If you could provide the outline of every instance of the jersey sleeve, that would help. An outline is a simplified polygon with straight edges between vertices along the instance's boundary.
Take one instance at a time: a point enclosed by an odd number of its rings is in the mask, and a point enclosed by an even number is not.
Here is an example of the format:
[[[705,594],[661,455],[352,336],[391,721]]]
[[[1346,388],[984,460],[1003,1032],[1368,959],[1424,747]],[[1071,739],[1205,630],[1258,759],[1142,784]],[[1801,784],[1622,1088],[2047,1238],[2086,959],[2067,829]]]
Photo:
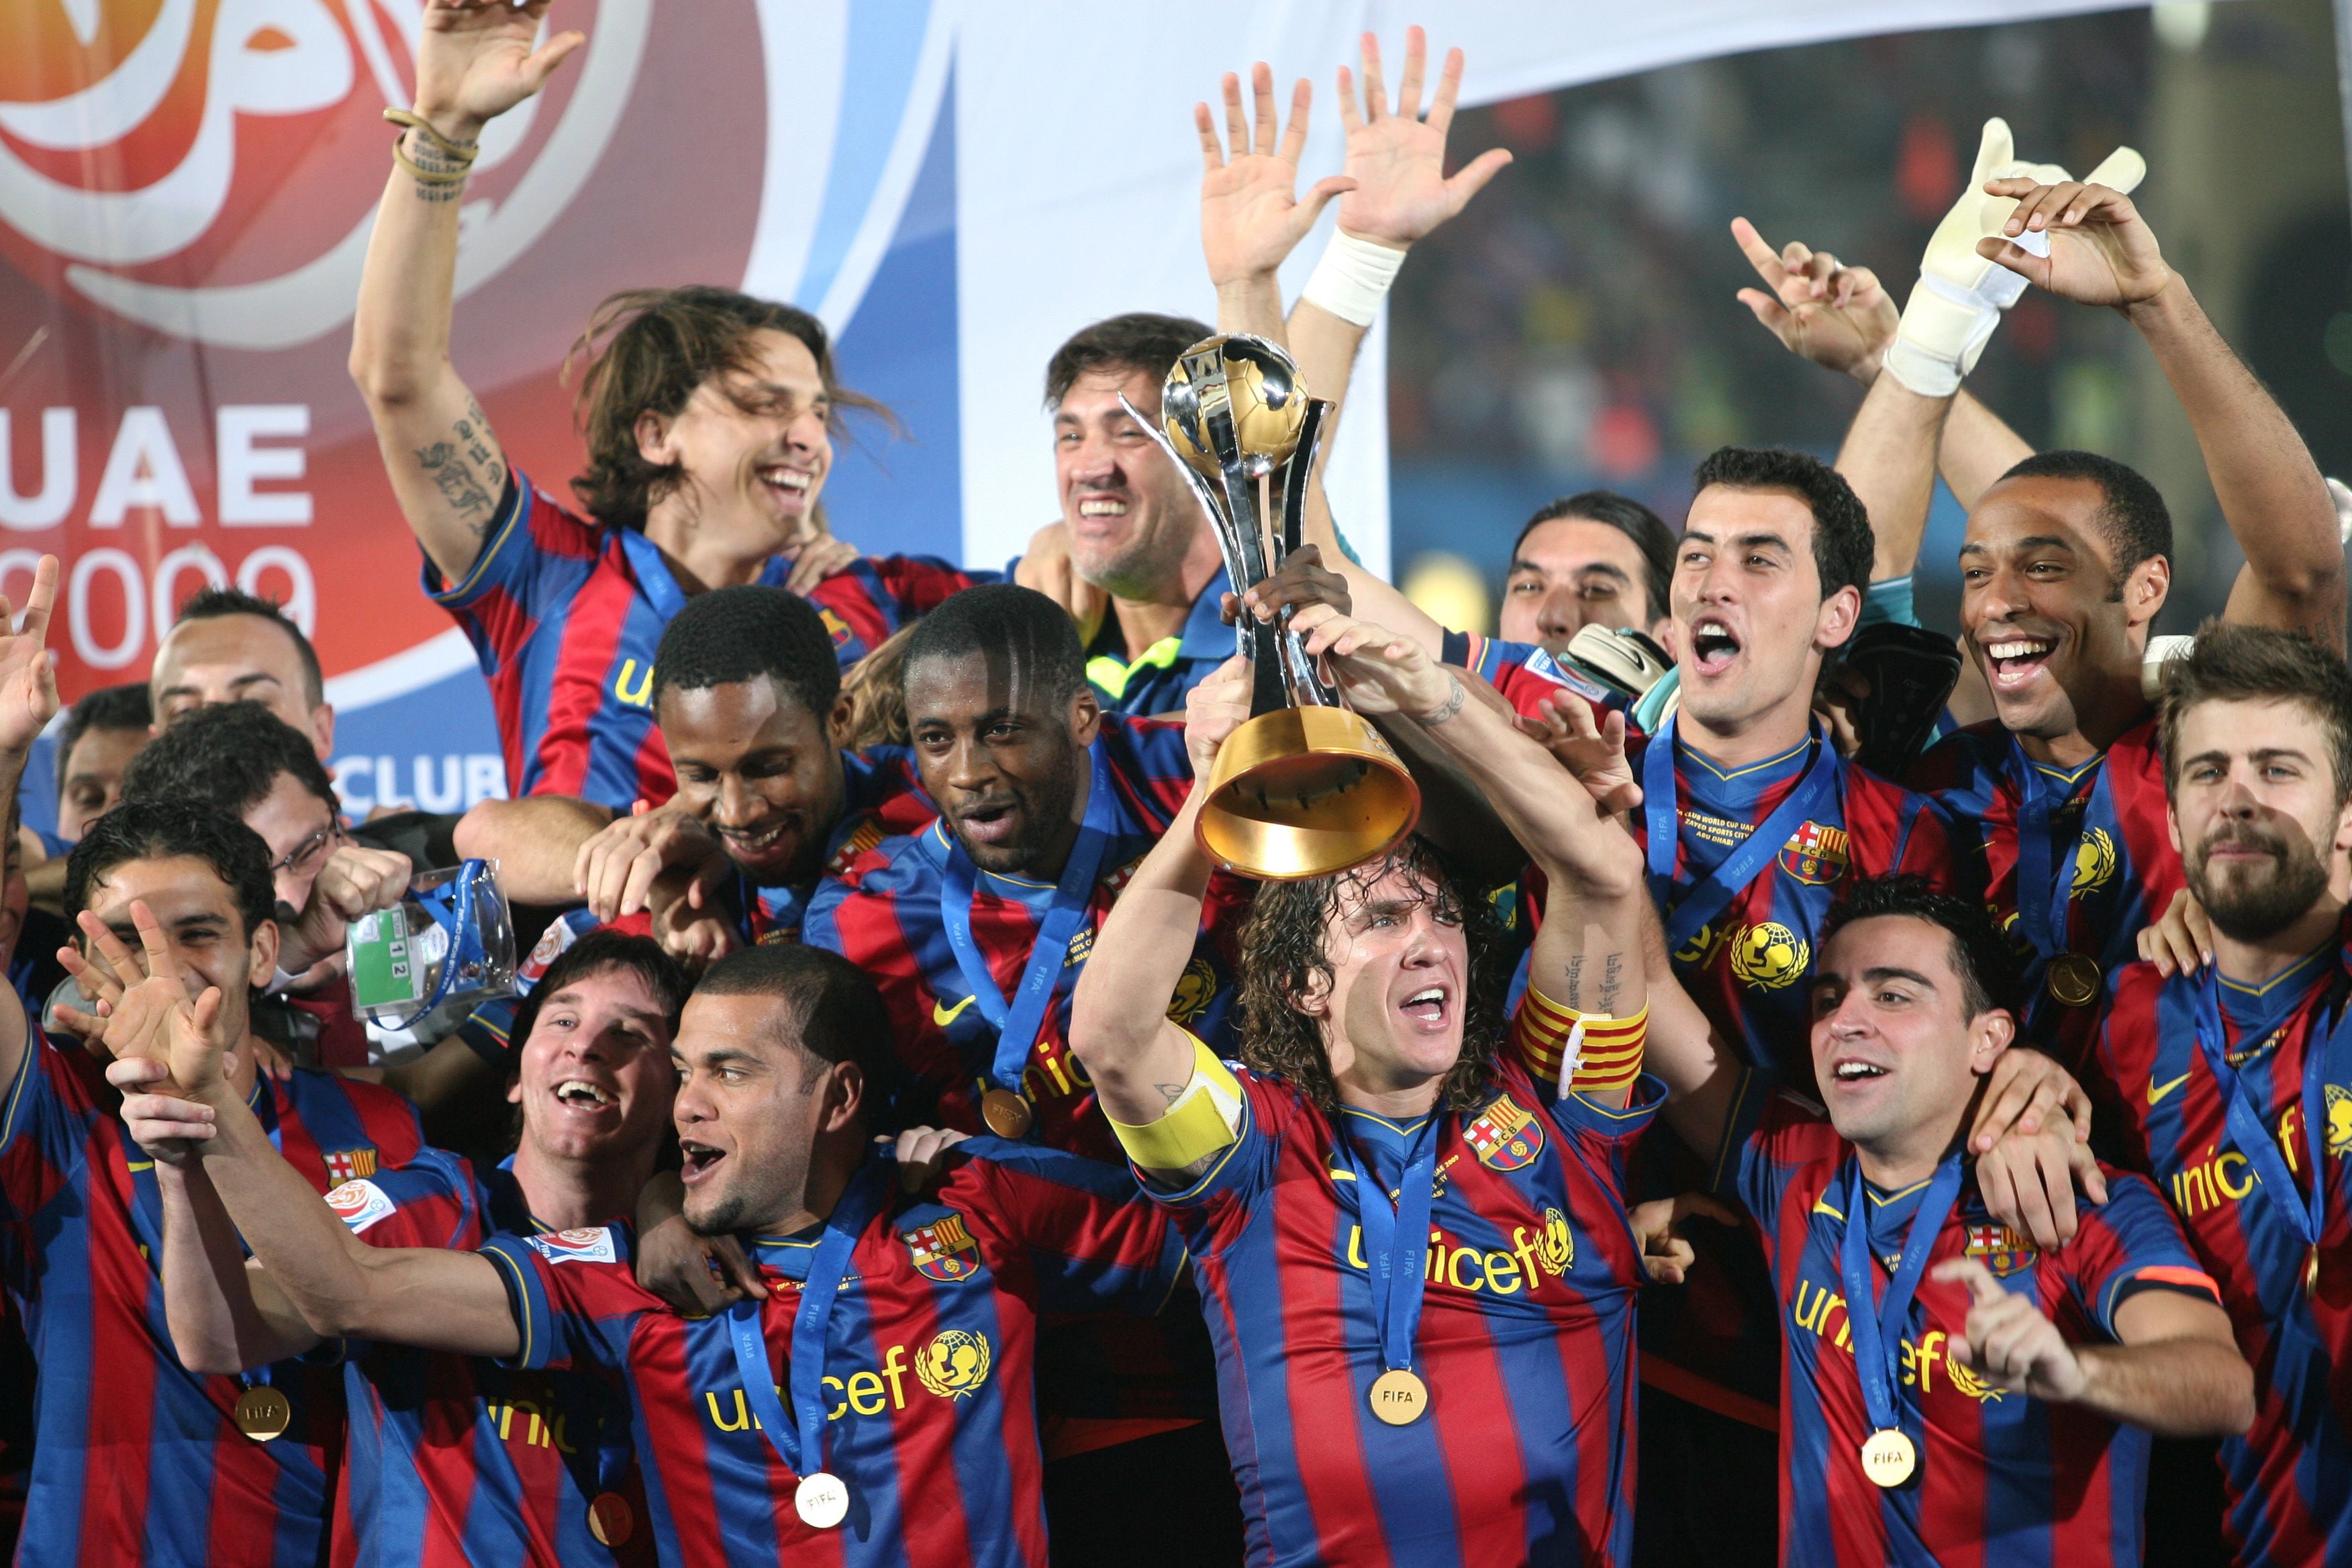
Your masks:
[[[869,654],[891,635],[965,587],[995,581],[997,574],[984,570],[968,571],[932,556],[864,557],[809,589],[805,596],[817,609],[834,640],[837,658],[845,668]]]
[[[605,1226],[528,1237],[498,1236],[489,1240],[479,1252],[495,1266],[507,1290],[522,1343],[517,1355],[502,1363],[521,1370],[595,1368],[616,1373],[625,1369],[629,1336],[636,1316],[655,1304],[635,1281],[626,1238],[617,1227]]]
[[[354,1235],[376,1247],[419,1247],[472,1250],[481,1246],[486,1224],[471,1165],[460,1156],[427,1147],[404,1166],[345,1182],[325,1195],[328,1205]]]
[[[1774,1230],[1773,1219],[1801,1169],[1836,1152],[1836,1138],[1824,1115],[1797,1096],[1778,1088],[1770,1075],[1754,1068],[1743,1068],[1726,1122],[1724,1141],[1715,1163],[1714,1184],[1717,1194],[1737,1198],[1759,1222],[1769,1246]]]
[[[1163,1307],[1182,1274],[1186,1254],[1181,1235],[1167,1211],[1147,1200],[1131,1176],[1111,1165],[1057,1150],[987,1139],[964,1145],[970,1155],[944,1184],[949,1190],[967,1184],[986,1193],[986,1201],[975,1206],[984,1221],[1026,1254],[1038,1286],[1040,1310],[1055,1312],[1115,1310],[1150,1315]]]
[[[457,618],[471,638],[486,674],[495,674],[515,657],[551,610],[575,595],[595,563],[603,541],[598,527],[569,512],[534,488],[520,470],[513,470],[487,531],[481,552],[467,574],[453,583],[444,579],[428,558],[423,567],[423,584],[428,596]]]
[[[70,1180],[84,1153],[97,1110],[94,1098],[60,1049],[51,1045],[37,1023],[26,1019],[27,1042],[15,1079],[0,1103],[0,1217],[24,1221],[49,1202]]]
[[[1980,878],[1972,871],[1971,858],[1961,852],[1957,834],[1943,807],[1928,795],[1911,793],[1905,799],[1901,837],[1895,858],[1895,871],[1924,878],[1935,890],[1976,900],[1982,895]]]
[[[1202,1174],[1183,1188],[1165,1189],[1145,1180],[1145,1190],[1156,1203],[1191,1216],[1198,1231],[1193,1250],[1215,1252],[1246,1226],[1253,1210],[1269,1196],[1283,1141],[1298,1111],[1295,1092],[1278,1081],[1262,1078],[1235,1064],[1225,1064],[1241,1089],[1239,1117],[1233,1142],[1214,1157]]]
[[[2079,1234],[2062,1254],[2069,1289],[2078,1308],[2111,1340],[2118,1339],[2114,1314],[2123,1302],[2144,1289],[2175,1289],[2221,1305],[2219,1287],[2196,1259],[2175,1215],[2145,1177],[2108,1169],[2109,1198],[2104,1205],[2084,1208]]]

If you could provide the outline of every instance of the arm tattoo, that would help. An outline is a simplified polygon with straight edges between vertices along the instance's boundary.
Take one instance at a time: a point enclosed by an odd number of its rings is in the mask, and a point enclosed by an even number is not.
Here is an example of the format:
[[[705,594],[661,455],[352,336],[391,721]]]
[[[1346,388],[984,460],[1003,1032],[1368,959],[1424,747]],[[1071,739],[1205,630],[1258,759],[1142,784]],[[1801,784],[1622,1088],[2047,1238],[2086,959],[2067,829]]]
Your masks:
[[[1433,728],[1447,722],[1459,712],[1466,700],[1466,691],[1459,679],[1448,674],[1449,695],[1438,708],[1428,713],[1420,716],[1418,721],[1423,727]]]
[[[1618,1016],[1616,1004],[1622,989],[1622,955],[1612,952],[1604,959],[1603,977],[1600,989],[1601,1013],[1613,1018]]]
[[[1185,1083],[1160,1083],[1153,1085],[1162,1095],[1164,1099],[1171,1107],[1181,1099],[1189,1085],[1189,1080]]]
[[[496,498],[485,492],[476,478],[461,448],[447,442],[436,442],[415,450],[418,464],[433,480],[445,505],[471,524],[478,537],[486,534],[489,520],[496,510]]]
[[[460,172],[470,165],[452,159],[435,143],[411,129],[400,145],[401,152],[419,169],[429,174],[444,174]],[[412,186],[418,199],[433,203],[446,203],[460,199],[466,188],[463,183],[431,183],[412,179]]]
[[[1582,955],[1579,954],[1570,958],[1567,968],[1567,1005],[1581,1013],[1580,975],[1584,961]]]

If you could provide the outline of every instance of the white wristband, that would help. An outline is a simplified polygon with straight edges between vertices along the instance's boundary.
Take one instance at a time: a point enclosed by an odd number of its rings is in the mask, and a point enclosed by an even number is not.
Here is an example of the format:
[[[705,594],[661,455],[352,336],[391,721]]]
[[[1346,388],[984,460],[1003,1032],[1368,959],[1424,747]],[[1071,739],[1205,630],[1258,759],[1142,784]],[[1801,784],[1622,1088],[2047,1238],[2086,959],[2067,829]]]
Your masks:
[[[1357,326],[1370,327],[1408,253],[1349,235],[1335,228],[1332,238],[1299,298]]]

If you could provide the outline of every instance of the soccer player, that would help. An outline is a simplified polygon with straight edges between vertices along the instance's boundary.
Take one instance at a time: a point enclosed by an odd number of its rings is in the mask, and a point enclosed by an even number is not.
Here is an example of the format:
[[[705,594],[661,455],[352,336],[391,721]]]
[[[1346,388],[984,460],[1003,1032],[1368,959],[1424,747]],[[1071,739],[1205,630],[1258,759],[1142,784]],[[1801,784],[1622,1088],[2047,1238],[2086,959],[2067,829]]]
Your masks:
[[[681,1074],[673,1111],[685,1155],[686,1219],[703,1235],[740,1234],[760,1267],[766,1292],[718,1316],[684,1318],[639,1288],[629,1270],[627,1232],[609,1226],[493,1239],[481,1253],[366,1247],[270,1158],[199,1024],[206,1000],[164,1019],[173,1079],[215,1118],[201,1149],[207,1175],[271,1277],[315,1331],[499,1359],[526,1371],[605,1368],[627,1378],[635,1448],[647,1467],[648,1526],[661,1562],[685,1567],[828,1559],[853,1564],[1045,1564],[1031,1356],[1039,1313],[1116,1308],[1150,1312],[1162,1302],[1183,1269],[1182,1243],[1119,1172],[1073,1156],[984,1139],[960,1145],[924,1192],[902,1192],[889,1153],[868,1141],[866,1089],[887,1071],[885,1015],[870,984],[839,956],[788,942],[749,949],[714,965],[688,1003],[672,1056]]]
[[[2079,1067],[2092,1038],[2107,975],[2134,959],[2136,933],[2164,911],[2183,883],[2179,855],[2167,840],[2155,714],[2142,693],[2140,668],[2151,624],[2169,592],[2171,521],[2161,495],[2129,468],[2089,453],[2058,451],[2019,461],[1971,507],[1960,553],[1962,627],[1969,653],[1990,685],[1998,721],[1951,735],[1923,759],[1913,782],[1934,792],[1956,818],[1979,823],[1987,896],[2007,932],[2030,952],[2022,1038]],[[2247,565],[2232,590],[2225,618],[2244,624],[2307,628],[2333,647],[2343,644],[2343,555],[2333,503],[2315,464],[2282,410],[2213,330],[2130,198],[2101,184],[2042,185],[2023,178],[1988,182],[1985,194],[2019,202],[2000,233],[1980,239],[1977,252],[2066,300],[2116,307],[2147,342],[2197,434],[2221,510],[2244,545]],[[1953,405],[1952,393],[1928,396],[1888,373],[1873,384],[1846,447],[1876,449],[1875,463],[1907,459],[1917,479],[1907,490],[1924,510],[1937,435]],[[2046,237],[2049,257],[2032,256],[2017,240]]]
[[[882,841],[819,889],[810,906],[805,940],[843,953],[876,980],[891,1016],[893,1047],[910,1086],[905,1116],[963,1131],[1024,1136],[1109,1161],[1118,1156],[1067,1046],[1068,999],[1102,919],[1144,853],[1168,827],[1192,786],[1181,726],[1104,713],[1085,676],[1086,661],[1068,617],[1043,595],[1008,584],[969,589],[924,619],[908,644],[902,677],[916,765],[940,815],[918,833]],[[1199,1031],[1218,1038],[1230,1011],[1230,900],[1246,896],[1245,884],[1226,878],[1185,948],[1185,985],[1176,1005]]]
[[[1662,638],[1670,616],[1669,585],[1674,569],[1675,536],[1657,514],[1630,497],[1598,489],[1580,492],[1541,507],[1522,529],[1514,544],[1497,621],[1500,641],[1539,646],[1553,656],[1562,655],[1576,634],[1587,625],[1642,629]],[[1447,661],[1468,665],[1464,657]]]
[[[2083,1179],[2096,1198],[2063,1249],[2037,1248],[1966,1134],[1993,1090],[1985,1082],[2015,1039],[2016,959],[1978,908],[1904,877],[1862,882],[1832,916],[1813,978],[1811,1051],[1822,1103],[1781,1089],[1739,1060],[1666,973],[1652,968],[1651,1063],[1671,1086],[1664,1116],[1684,1141],[1715,1158],[1720,1187],[1747,1205],[1769,1260],[1781,1325],[1780,1559],[1790,1563],[1935,1564],[1957,1561],[2137,1563],[2150,1436],[2241,1432],[2253,1413],[2252,1383],[2213,1284],[2154,1188],[2138,1176],[2093,1166]],[[1569,917],[1619,931],[1649,911],[1580,901]]]
[[[19,1563],[310,1563],[321,1555],[342,1405],[329,1369],[282,1361],[239,1378],[186,1372],[171,1349],[159,1277],[166,1193],[153,1162],[130,1139],[113,1094],[81,1049],[47,1041],[12,994],[0,999],[0,1255],[42,1371],[36,1391],[37,1455]],[[182,803],[122,805],[95,824],[70,857],[67,898],[84,927],[126,933],[142,910],[181,968],[221,994],[214,1027],[237,1049],[223,1088],[314,1197],[357,1174],[403,1164],[422,1146],[415,1112],[391,1090],[314,1071],[261,1079],[247,1026],[248,988],[271,971],[278,947],[265,847],[235,818]],[[18,662],[0,700],[5,727],[28,720]],[[92,1039],[105,1028],[97,1018],[68,1018]]]
[[[652,1563],[654,1546],[630,1435],[626,1389],[616,1377],[588,1373],[521,1371],[485,1359],[442,1355],[394,1344],[352,1344],[342,1359],[351,1431],[335,1557],[391,1565],[440,1563]],[[488,1172],[433,1149],[402,1170],[360,1175],[328,1194],[327,1207],[369,1246],[477,1249],[488,1237],[566,1235],[630,1215],[667,1132],[675,1085],[669,1049],[688,984],[681,970],[647,938],[594,931],[559,956],[530,999],[517,1030],[524,1044],[508,1098],[519,1107],[521,1133],[512,1154]],[[183,1362],[198,1372],[231,1373],[309,1352],[321,1342],[264,1266],[247,1267],[194,1145],[210,1132],[201,1119],[172,1139],[155,1137],[151,1113],[140,1130],[167,1184],[185,1186],[188,1202],[165,1207],[163,1279],[171,1330]],[[120,1057],[107,1073],[131,1107],[205,1118],[203,1107],[135,1098],[169,1078],[165,1064],[144,1057]]]
[[[153,732],[160,734],[183,716],[208,705],[237,701],[259,702],[309,739],[322,763],[331,757],[335,714],[325,700],[320,663],[307,636],[279,605],[237,589],[215,587],[200,590],[181,605],[176,621],[159,645],[151,667],[149,684]]]
[[[2214,962],[2200,973],[2168,974],[2144,962],[2119,971],[2096,1039],[2097,1077],[2131,1164],[2148,1173],[2170,1199],[2229,1310],[2241,1349],[2257,1371],[2258,1406],[2251,1430],[2222,1444],[2226,1537],[2236,1562],[2248,1565],[2333,1563],[2352,1557],[2352,1321],[2347,1226],[2352,1226],[2352,1033],[2343,1018],[2352,974],[2341,888],[2331,885],[2329,863],[2352,844],[2352,680],[2339,654],[2295,633],[2208,622],[2187,657],[2168,663],[2158,745],[2168,789],[2170,841],[2183,857],[2186,882],[2210,920]]]
[[[590,803],[552,795],[480,803],[459,826],[457,846],[466,854],[499,859],[505,889],[520,902],[561,905],[583,898],[591,915],[608,922],[647,913],[662,939],[709,958],[760,941],[797,939],[806,906],[823,873],[841,870],[888,834],[919,827],[933,815],[903,750],[882,748],[863,756],[838,748],[848,704],[830,639],[817,610],[781,588],[740,584],[691,599],[661,633],[652,702],[679,785],[667,805],[625,816]]]
[[[488,421],[447,358],[461,193],[484,125],[532,96],[584,37],[567,31],[533,48],[549,0],[516,5],[429,0],[419,36],[415,105],[373,230],[355,318],[352,371],[373,418],[394,489],[425,554],[425,588],[466,627],[491,685],[513,795],[562,793],[620,811],[668,799],[674,779],[654,727],[650,693],[659,630],[695,593],[754,581],[805,591],[824,610],[844,664],[973,578],[928,557],[866,561],[829,535],[819,505],[843,407],[879,408],[837,385],[825,327],[803,310],[713,288],[637,290],[604,301],[583,340],[589,348],[611,334],[587,373],[582,396],[589,468],[573,485],[584,520],[513,472]]]
[[[152,711],[148,688],[142,684],[130,684],[94,690],[76,701],[68,711],[58,741],[58,818],[53,854],[61,854],[81,837],[89,822],[111,809],[119,800],[123,772],[150,740]]]
[[[1246,1016],[1236,1069],[1157,1004],[1176,990],[1213,869],[1194,838],[1204,791],[1196,787],[1108,914],[1078,987],[1071,1037],[1147,1190],[1184,1225],[1217,1352],[1228,1448],[1244,1494],[1254,1563],[1622,1563],[1632,1529],[1633,1301],[1643,1274],[1622,1195],[1623,1158],[1663,1092],[1640,1071],[1643,970],[1637,948],[1601,952],[1574,920],[1546,921],[1534,948],[1538,973],[1578,973],[1592,1010],[1615,1016],[1558,1100],[1499,1051],[1507,965],[1486,900],[1417,837],[1349,874],[1262,886],[1241,945]],[[1642,897],[1639,856],[1549,756],[1406,639],[1310,605],[1295,621],[1360,712],[1402,715],[1475,781],[1555,886],[1613,875],[1623,897]],[[1198,778],[1249,710],[1248,670],[1238,660],[1192,696],[1186,736]]]

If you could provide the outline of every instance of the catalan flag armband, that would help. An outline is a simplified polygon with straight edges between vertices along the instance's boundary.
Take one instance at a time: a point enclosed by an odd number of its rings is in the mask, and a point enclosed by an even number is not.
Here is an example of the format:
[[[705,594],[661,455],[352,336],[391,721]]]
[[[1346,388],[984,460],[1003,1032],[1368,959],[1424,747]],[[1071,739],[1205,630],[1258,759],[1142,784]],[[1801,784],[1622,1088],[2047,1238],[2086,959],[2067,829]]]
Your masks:
[[[1234,1143],[1244,1107],[1241,1088],[1230,1070],[1204,1043],[1193,1037],[1194,1067],[1187,1087],[1161,1118],[1139,1127],[1112,1120],[1110,1124],[1123,1148],[1138,1166],[1147,1171],[1181,1172]]]
[[[1632,1018],[1619,1019],[1601,1014],[1585,1014],[1554,1002],[1530,984],[1512,1022],[1511,1043],[1533,1075],[1560,1083],[1562,1094],[1605,1094],[1632,1089],[1641,1073],[1648,1013],[1646,1005]]]

